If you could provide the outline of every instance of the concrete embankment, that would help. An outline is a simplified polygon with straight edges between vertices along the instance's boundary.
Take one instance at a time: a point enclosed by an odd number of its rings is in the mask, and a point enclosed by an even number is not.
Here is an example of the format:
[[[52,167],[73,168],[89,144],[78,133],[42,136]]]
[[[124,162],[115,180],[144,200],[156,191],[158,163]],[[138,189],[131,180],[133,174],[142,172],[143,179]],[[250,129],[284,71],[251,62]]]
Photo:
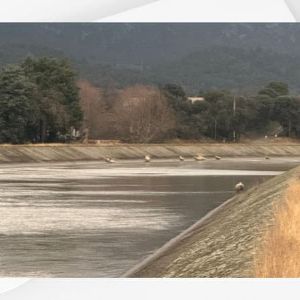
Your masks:
[[[151,256],[124,275],[126,277],[244,277],[254,277],[254,264],[256,255],[262,244],[262,239],[265,233],[274,223],[274,208],[283,202],[283,194],[292,180],[300,178],[300,166],[236,196],[230,199],[221,206],[213,211],[194,225],[168,243]]]
[[[174,158],[179,156],[190,157],[199,154],[203,156],[210,157],[217,155],[226,157],[251,156],[300,156],[300,144],[282,145],[274,144],[202,144],[186,144],[182,145],[172,144],[137,145],[131,144],[109,145],[4,145],[0,146],[0,162],[6,163],[13,162],[32,162],[55,161],[70,161],[101,160],[108,156],[118,159],[140,159],[146,155],[150,155],[154,158]]]

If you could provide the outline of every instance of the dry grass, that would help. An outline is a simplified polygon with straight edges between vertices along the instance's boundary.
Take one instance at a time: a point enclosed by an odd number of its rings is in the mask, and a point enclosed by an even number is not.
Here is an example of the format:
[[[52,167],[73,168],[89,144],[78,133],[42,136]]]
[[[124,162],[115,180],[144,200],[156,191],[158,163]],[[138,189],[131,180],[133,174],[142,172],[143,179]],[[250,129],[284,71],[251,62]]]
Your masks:
[[[266,234],[261,251],[259,251],[259,254],[255,263],[255,276],[261,278],[300,278],[300,181],[295,181],[290,184],[285,194],[284,204],[275,209],[275,220],[274,227]]]

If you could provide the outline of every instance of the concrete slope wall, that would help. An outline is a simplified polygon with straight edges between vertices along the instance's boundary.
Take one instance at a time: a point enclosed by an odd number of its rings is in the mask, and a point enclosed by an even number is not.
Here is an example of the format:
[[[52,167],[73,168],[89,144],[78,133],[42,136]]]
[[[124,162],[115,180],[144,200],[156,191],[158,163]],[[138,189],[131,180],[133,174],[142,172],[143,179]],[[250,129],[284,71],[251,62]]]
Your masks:
[[[254,277],[253,270],[255,254],[261,244],[262,238],[267,229],[273,224],[274,217],[273,212],[274,206],[279,205],[282,201],[282,196],[291,180],[300,178],[300,167],[299,167],[276,177],[244,193],[237,195],[209,214],[193,226],[172,240],[152,255],[124,275],[126,277],[243,277]]]
[[[159,145],[117,145],[111,146],[107,145],[103,146],[89,145],[88,146],[82,145],[32,145],[0,146],[0,162],[31,162],[54,161],[94,160],[100,160],[107,156],[111,156],[117,159],[139,159],[144,157],[147,153],[155,158],[174,158],[180,156],[190,157],[199,154],[209,157],[217,155],[226,157],[243,156],[300,156],[300,145],[267,145],[231,144],[203,144],[177,145],[161,144]]]

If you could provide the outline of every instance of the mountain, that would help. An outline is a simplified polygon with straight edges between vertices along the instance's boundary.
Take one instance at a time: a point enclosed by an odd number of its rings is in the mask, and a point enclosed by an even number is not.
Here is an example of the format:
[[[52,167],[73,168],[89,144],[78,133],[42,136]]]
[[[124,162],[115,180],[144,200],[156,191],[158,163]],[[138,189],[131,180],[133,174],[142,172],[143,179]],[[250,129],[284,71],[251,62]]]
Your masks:
[[[292,54],[285,54],[263,49],[262,48],[248,49],[216,46],[193,53],[175,62],[156,68],[152,72],[153,78],[155,77],[157,82],[163,83],[174,82],[183,85],[189,91],[198,92],[199,90],[214,89],[220,89],[224,88],[238,91],[255,90],[272,81],[286,81],[295,89],[299,88],[300,68],[300,56]]]
[[[276,24],[218,23],[214,24],[206,23],[185,24],[175,23],[131,24],[93,23],[83,24],[79,23],[51,24],[44,23],[36,24],[17,23],[13,24],[0,24],[0,66],[17,62],[28,56],[51,56],[66,57],[70,59],[78,69],[81,77],[85,77],[100,85],[114,82],[119,85],[133,84],[137,82],[146,83],[158,83],[175,82],[181,84],[191,93],[196,93],[199,89],[220,88],[240,89],[249,88],[256,88],[269,80],[283,80],[288,82],[295,90],[299,89],[298,79],[300,74],[299,70],[300,52],[300,24],[295,23],[291,24],[284,23]]]

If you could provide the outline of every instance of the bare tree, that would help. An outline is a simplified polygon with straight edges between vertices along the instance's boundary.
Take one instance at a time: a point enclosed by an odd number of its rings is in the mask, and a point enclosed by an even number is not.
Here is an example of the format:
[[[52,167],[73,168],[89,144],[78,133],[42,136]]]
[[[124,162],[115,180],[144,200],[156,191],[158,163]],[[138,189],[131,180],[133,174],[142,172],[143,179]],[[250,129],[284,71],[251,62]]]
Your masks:
[[[90,138],[93,139],[98,139],[111,138],[114,133],[113,122],[113,115],[107,107],[106,100],[101,89],[96,87],[87,81],[81,81],[77,83],[80,89],[81,106],[84,113],[83,132],[87,135],[86,139]]]
[[[174,114],[167,101],[158,88],[149,86],[137,85],[135,86],[127,88],[119,92],[119,98],[114,107],[115,119],[116,128],[122,138],[127,141],[132,142],[140,142],[144,143],[158,141],[164,138],[175,125],[175,119]]]

